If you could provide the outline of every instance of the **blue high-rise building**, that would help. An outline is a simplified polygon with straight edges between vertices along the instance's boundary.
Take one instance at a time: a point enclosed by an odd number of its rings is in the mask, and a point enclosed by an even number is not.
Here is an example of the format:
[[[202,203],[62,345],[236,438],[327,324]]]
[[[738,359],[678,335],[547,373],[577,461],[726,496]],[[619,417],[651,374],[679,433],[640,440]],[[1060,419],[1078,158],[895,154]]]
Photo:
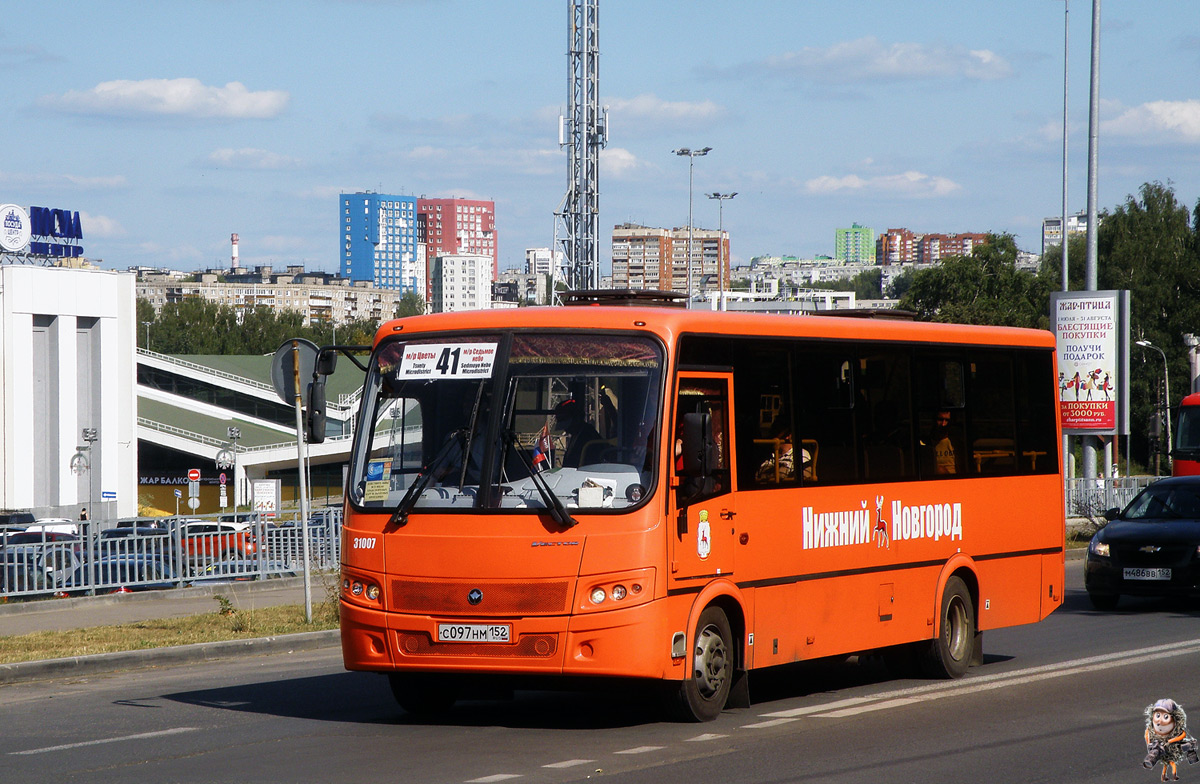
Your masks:
[[[340,221],[341,271],[344,276],[354,281],[371,281],[378,287],[405,292],[415,292],[425,300],[427,293],[425,247],[418,240],[417,197],[364,192],[340,195]]]

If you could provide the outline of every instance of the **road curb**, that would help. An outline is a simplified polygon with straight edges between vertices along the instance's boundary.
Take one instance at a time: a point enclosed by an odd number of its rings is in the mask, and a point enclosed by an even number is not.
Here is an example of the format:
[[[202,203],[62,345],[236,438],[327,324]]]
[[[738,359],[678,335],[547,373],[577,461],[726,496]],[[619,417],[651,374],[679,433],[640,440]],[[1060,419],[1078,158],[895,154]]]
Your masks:
[[[213,661],[249,655],[266,655],[334,647],[340,644],[340,633],[337,629],[240,640],[201,643],[179,646],[6,664],[0,664],[0,685],[67,677],[83,676],[132,669]]]

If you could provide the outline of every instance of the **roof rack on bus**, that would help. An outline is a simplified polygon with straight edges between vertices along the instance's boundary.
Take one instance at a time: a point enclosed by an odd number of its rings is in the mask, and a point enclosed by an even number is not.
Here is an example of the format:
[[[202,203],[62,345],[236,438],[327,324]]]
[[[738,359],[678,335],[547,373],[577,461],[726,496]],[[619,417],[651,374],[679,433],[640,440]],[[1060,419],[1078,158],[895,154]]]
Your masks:
[[[914,321],[917,315],[914,311],[880,308],[862,308],[858,309],[839,309],[810,311],[807,315],[814,315],[880,319],[889,320],[899,320]]]
[[[587,289],[563,293],[563,304],[570,306],[655,306],[686,307],[687,295],[679,292],[656,290],[618,289]]]

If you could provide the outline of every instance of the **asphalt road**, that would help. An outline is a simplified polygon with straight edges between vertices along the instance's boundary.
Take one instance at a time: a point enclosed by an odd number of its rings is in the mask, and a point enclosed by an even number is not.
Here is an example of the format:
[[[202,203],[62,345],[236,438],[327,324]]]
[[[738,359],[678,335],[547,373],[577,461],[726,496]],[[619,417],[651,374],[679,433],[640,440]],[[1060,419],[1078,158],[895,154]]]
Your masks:
[[[1196,604],[1125,600],[1116,613],[1095,613],[1081,590],[1080,562],[1070,563],[1066,606],[1040,625],[987,633],[984,664],[960,681],[895,680],[873,661],[808,664],[766,673],[752,680],[753,708],[726,712],[715,722],[697,725],[663,722],[646,700],[616,688],[590,693],[518,692],[513,700],[482,700],[459,705],[444,720],[420,723],[394,706],[383,677],[342,671],[337,648],[2,687],[0,693],[0,780],[16,782],[475,782],[571,782],[605,778],[620,782],[766,784],[815,781],[926,782],[1155,782],[1159,773],[1143,769],[1143,707],[1162,697],[1172,697],[1200,717],[1200,613]],[[1199,765],[1180,769],[1181,780],[1200,780]]]

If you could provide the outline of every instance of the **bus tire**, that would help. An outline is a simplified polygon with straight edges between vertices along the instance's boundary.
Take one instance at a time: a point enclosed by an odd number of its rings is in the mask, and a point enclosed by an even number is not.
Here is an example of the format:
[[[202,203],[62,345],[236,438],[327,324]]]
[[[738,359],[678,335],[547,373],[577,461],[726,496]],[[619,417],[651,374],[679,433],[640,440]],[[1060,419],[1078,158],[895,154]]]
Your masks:
[[[692,640],[688,674],[680,684],[678,692],[679,717],[686,721],[703,722],[715,720],[724,708],[729,695],[735,670],[734,652],[730,624],[723,610],[715,606],[710,606],[703,611],[698,619]]]
[[[400,707],[407,712],[416,716],[425,717],[441,715],[449,711],[458,699],[458,685],[448,676],[425,673],[388,673],[388,680],[393,696]]]
[[[955,575],[948,579],[943,592],[939,616],[938,635],[927,645],[922,661],[922,670],[927,677],[957,679],[966,674],[973,656],[976,635],[974,608],[972,597],[962,580]]]

